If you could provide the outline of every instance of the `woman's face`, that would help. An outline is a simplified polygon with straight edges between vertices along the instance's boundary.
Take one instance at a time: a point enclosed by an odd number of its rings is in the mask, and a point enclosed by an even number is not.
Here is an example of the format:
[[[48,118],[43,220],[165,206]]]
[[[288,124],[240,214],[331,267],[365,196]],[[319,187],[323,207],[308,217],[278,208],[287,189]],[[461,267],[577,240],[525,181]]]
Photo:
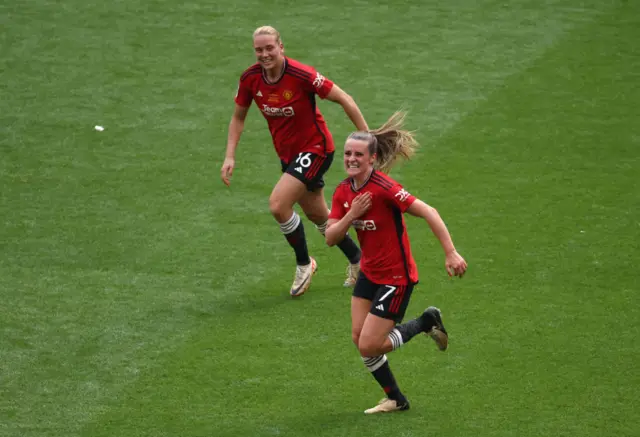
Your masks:
[[[351,177],[356,178],[361,175],[367,174],[372,167],[375,160],[375,155],[370,155],[368,144],[365,140],[349,139],[345,142],[344,155],[344,164],[347,174]]]
[[[254,38],[254,49],[258,63],[266,70],[272,69],[280,64],[284,57],[284,49],[282,43],[278,42],[275,36],[271,35],[259,35]]]

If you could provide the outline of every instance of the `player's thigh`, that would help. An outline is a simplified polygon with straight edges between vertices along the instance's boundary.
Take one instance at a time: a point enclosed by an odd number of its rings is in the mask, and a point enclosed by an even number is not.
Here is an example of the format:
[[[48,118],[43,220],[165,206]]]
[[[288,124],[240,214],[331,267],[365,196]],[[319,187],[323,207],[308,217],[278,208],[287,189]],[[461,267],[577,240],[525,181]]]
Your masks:
[[[318,188],[313,191],[306,191],[298,203],[308,218],[314,223],[319,225],[325,223],[328,218],[329,212],[324,196],[324,192],[323,188]]]
[[[351,311],[352,333],[352,340],[356,346],[358,345],[361,332],[366,318],[367,318],[371,304],[371,301],[361,297],[352,296],[351,303]]]
[[[380,286],[374,283],[368,279],[364,273],[360,271],[352,293],[352,304],[351,308],[352,324],[352,339],[357,346],[364,322],[370,311],[372,303]]]
[[[366,317],[360,333],[358,347],[363,356],[372,356],[379,354],[389,334],[396,324],[395,321],[390,319],[381,317],[372,313],[368,313]]]
[[[369,311],[361,330],[358,346],[360,352],[366,356],[373,354],[378,353],[383,346],[389,333],[397,323],[401,322],[406,311],[410,298],[413,289],[413,285],[389,285],[372,283],[374,287],[369,287],[368,294],[373,295]]]
[[[307,191],[306,186],[299,180],[287,173],[283,173],[273,189],[269,199],[269,205],[273,214],[285,210],[292,209],[293,205],[299,201],[304,196]]]

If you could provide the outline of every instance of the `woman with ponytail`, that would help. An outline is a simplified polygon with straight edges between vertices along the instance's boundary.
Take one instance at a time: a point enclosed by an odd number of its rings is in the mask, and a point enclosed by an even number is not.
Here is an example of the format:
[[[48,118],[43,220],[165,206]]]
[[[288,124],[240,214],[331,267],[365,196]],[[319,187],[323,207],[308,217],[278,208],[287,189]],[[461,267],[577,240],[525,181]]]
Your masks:
[[[449,275],[463,277],[468,264],[456,250],[445,224],[435,209],[407,192],[402,186],[387,175],[399,158],[410,159],[418,146],[413,134],[403,128],[405,114],[397,111],[384,125],[375,130],[353,132],[347,139],[344,149],[344,166],[348,176],[335,190],[326,231],[326,241],[329,246],[337,244],[352,225],[356,230],[361,249],[360,272],[354,288],[351,303],[352,325],[352,340],[358,348],[365,365],[383,389],[386,395],[379,404],[365,411],[366,414],[407,410],[410,404],[400,390],[391,371],[385,354],[398,348],[421,332],[430,336],[442,352],[448,348],[448,335],[438,308],[430,306],[417,318],[401,324],[414,287],[418,282],[418,271],[412,255],[403,213],[423,218],[440,242],[445,255],[445,268]]]

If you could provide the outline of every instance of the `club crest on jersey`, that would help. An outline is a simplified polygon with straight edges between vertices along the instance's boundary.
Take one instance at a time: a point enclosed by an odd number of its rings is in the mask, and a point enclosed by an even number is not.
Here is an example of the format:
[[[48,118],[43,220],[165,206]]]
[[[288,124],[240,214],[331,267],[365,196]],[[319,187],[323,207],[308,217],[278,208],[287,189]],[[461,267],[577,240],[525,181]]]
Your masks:
[[[372,231],[377,229],[374,221],[372,220],[355,220],[353,221],[352,222],[352,226],[357,230],[363,230]]]
[[[271,107],[265,104],[263,104],[261,109],[264,114],[269,116],[276,117],[291,117],[295,115],[294,109],[290,106],[281,108]]]
[[[323,84],[325,80],[325,77],[323,76],[318,72],[317,71],[316,77],[313,82],[313,86],[316,88],[320,88]]]
[[[290,101],[293,96],[293,92],[290,90],[285,90],[283,93],[283,98],[288,101],[289,99]]]

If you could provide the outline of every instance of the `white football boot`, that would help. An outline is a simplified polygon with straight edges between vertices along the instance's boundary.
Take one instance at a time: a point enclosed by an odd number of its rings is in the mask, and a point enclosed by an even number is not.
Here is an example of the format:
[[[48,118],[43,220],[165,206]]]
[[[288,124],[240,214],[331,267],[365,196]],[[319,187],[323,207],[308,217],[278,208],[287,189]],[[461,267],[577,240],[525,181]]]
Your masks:
[[[407,410],[410,408],[408,400],[405,403],[398,405],[397,401],[387,398],[383,398],[375,407],[368,409],[363,412],[366,414],[373,414]]]
[[[343,284],[344,287],[354,287],[358,277],[360,270],[360,263],[353,264],[349,263],[346,270],[346,278]]]
[[[293,283],[290,292],[291,296],[296,297],[300,296],[306,292],[310,285],[312,276],[316,273],[317,268],[317,264],[314,258],[310,257],[311,262],[307,265],[303,266],[298,265],[296,268],[296,271]]]

